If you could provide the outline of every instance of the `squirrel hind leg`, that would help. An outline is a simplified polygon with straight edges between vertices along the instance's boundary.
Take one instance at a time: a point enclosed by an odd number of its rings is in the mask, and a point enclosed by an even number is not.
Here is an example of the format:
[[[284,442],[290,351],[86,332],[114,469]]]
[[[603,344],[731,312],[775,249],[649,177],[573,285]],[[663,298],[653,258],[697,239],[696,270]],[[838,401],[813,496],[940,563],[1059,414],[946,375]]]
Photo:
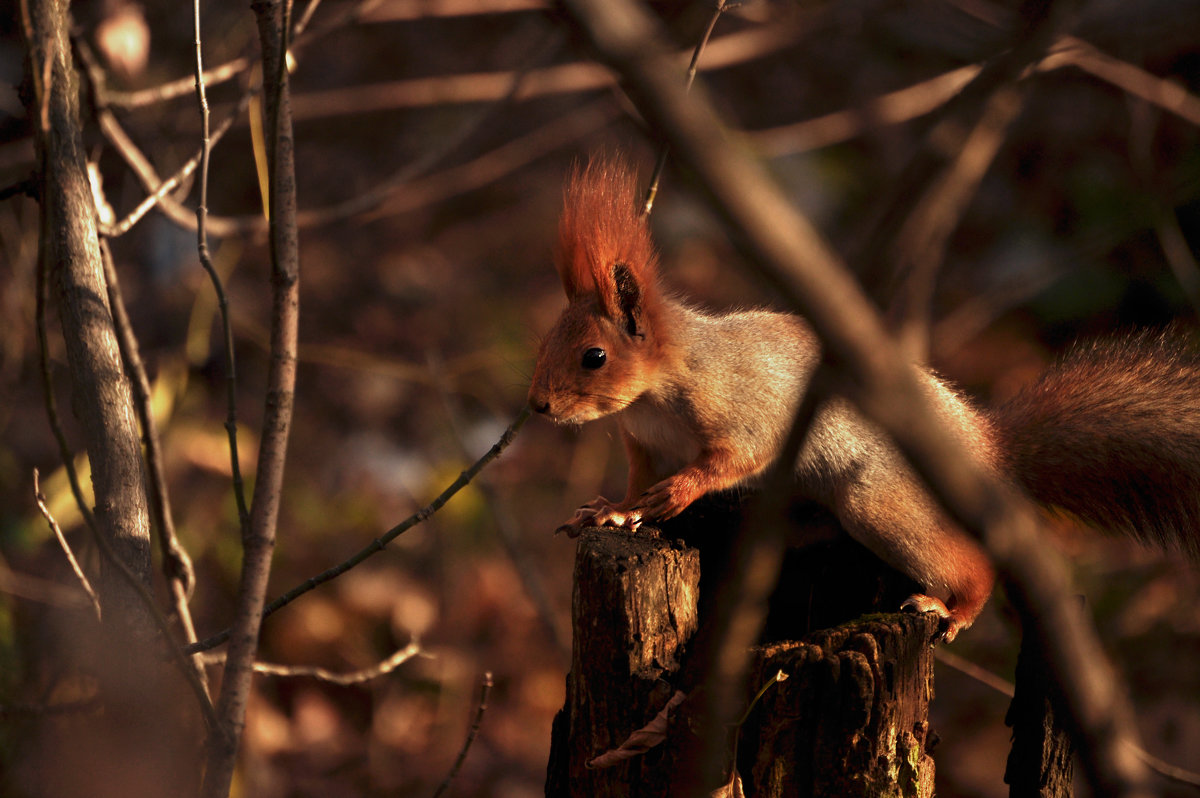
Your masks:
[[[976,620],[991,594],[995,579],[994,569],[982,548],[949,520],[911,480],[891,478],[878,480],[869,487],[862,483],[846,486],[835,499],[835,514],[848,533],[893,567],[913,578],[926,592],[913,595],[904,602],[902,609],[921,612],[934,611],[943,621],[937,638],[948,643]]]

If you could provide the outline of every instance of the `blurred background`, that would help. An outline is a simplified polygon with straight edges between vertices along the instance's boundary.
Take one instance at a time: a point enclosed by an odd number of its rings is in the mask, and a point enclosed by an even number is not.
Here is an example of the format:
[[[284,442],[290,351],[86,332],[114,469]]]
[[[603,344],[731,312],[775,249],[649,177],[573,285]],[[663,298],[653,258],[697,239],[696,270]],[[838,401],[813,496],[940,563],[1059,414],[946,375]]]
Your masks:
[[[295,50],[292,80],[302,248],[300,374],[271,597],[346,558],[429,501],[493,443],[523,405],[537,343],[565,302],[550,260],[564,173],[591,152],[623,150],[648,174],[658,145],[618,86],[554,8],[537,0],[328,0],[314,6]],[[550,736],[569,661],[572,542],[551,533],[584,500],[623,492],[624,461],[610,421],[562,430],[534,418],[500,459],[441,512],[347,575],[299,600],[264,623],[261,659],[347,671],[368,667],[415,640],[423,654],[363,686],[257,676],[235,790],[254,796],[429,795],[446,776],[469,728],[484,671],[494,676],[487,714],[450,794],[520,798],[541,795]],[[929,362],[984,403],[1011,395],[1075,339],[1167,323],[1194,330],[1200,293],[1196,256],[1200,202],[1200,1],[1096,2],[1082,9],[1072,35],[1029,77],[1011,122],[995,127],[983,171],[955,205],[928,304]],[[700,61],[701,83],[799,207],[813,218],[881,302],[891,303],[896,265],[906,257],[902,223],[974,129],[978,115],[945,104],[961,84],[1011,43],[1017,3],[982,0],[749,1],[723,14]],[[193,184],[189,178],[167,206],[149,213],[111,245],[150,376],[177,528],[198,569],[193,611],[201,638],[229,624],[241,560],[225,430],[225,362],[214,292],[196,257]],[[96,564],[68,490],[44,408],[34,317],[37,205],[20,195],[0,202],[0,705],[69,701],[87,693],[87,682],[46,632],[51,615],[88,619],[61,553],[33,501],[32,470],[85,566]],[[1200,577],[1178,558],[1095,537],[1060,521],[1051,544],[1070,555],[1105,644],[1128,679],[1149,751],[1178,765],[1200,768]],[[198,148],[200,125],[192,84],[192,18],[183,5],[86,0],[72,4],[79,37],[107,78],[97,97],[160,178],[175,173]],[[236,345],[240,452],[251,474],[262,411],[270,296],[252,104],[212,152],[210,247],[229,296]],[[775,300],[741,272],[739,250],[670,162],[651,218],[669,284],[709,308],[771,306]],[[940,664],[934,705],[939,796],[1005,796],[1006,698]],[[231,115],[255,75],[240,59],[256,56],[257,32],[247,4],[203,2],[204,63],[231,66],[208,87],[214,127]],[[16,14],[0,18],[0,187],[28,179],[35,165],[30,126],[18,94],[26,57]],[[70,722],[12,709],[0,718],[0,794],[39,795],[37,741],[47,724]],[[88,153],[116,219],[131,212],[147,189],[88,104]],[[1018,638],[1003,593],[951,650],[1010,680]],[[665,1],[650,4],[687,60],[712,14],[712,3]],[[52,307],[48,348],[68,438],[76,448],[61,336]]]

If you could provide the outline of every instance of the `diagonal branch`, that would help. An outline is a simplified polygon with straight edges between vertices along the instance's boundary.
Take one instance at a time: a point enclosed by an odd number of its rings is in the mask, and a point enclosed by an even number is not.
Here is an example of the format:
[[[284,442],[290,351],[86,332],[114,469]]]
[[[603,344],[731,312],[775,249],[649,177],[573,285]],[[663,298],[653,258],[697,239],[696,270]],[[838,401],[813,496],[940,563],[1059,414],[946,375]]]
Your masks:
[[[754,271],[793,307],[804,313],[828,349],[830,357],[851,381],[852,396],[865,412],[887,430],[943,504],[972,533],[979,536],[1011,588],[1013,598],[1028,610],[1064,694],[1075,729],[1080,735],[1089,777],[1097,793],[1144,797],[1145,770],[1126,744],[1136,738],[1133,714],[1093,631],[1077,621],[1064,565],[1039,545],[1037,515],[1029,504],[987,475],[963,445],[943,428],[916,372],[889,338],[880,319],[844,265],[812,223],[795,210],[744,147],[732,146],[710,101],[698,90],[686,97],[671,72],[662,34],[644,9],[628,0],[566,0],[567,11],[606,61],[626,78],[641,112],[669,139],[675,152],[691,170],[727,226],[746,245]]]

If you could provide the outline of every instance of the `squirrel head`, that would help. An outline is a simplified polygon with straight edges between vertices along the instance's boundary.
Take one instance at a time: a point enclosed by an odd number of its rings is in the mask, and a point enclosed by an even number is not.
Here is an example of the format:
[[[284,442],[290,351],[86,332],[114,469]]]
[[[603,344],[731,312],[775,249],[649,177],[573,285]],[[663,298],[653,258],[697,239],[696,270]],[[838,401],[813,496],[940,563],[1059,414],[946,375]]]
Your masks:
[[[566,182],[555,260],[569,304],[540,347],[529,397],[531,408],[558,423],[580,423],[622,410],[653,386],[665,344],[660,317],[662,298],[657,276],[657,258],[646,220],[638,214],[637,174],[620,158],[593,158],[585,168],[576,167]]]

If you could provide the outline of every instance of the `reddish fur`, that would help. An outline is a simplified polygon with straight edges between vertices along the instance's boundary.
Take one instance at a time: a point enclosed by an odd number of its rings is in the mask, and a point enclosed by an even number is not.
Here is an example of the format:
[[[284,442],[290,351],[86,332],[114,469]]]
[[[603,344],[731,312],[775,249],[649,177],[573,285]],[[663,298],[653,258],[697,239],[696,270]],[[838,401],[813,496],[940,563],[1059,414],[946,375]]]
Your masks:
[[[637,204],[638,193],[636,175],[622,160],[611,159],[592,159],[585,168],[574,168],[566,184],[555,259],[568,299],[572,301],[594,295],[599,299],[606,313],[612,316],[618,312],[612,276],[612,265],[622,262],[629,267],[636,281],[644,291],[655,291],[657,287],[657,256],[646,222],[639,216]]]

